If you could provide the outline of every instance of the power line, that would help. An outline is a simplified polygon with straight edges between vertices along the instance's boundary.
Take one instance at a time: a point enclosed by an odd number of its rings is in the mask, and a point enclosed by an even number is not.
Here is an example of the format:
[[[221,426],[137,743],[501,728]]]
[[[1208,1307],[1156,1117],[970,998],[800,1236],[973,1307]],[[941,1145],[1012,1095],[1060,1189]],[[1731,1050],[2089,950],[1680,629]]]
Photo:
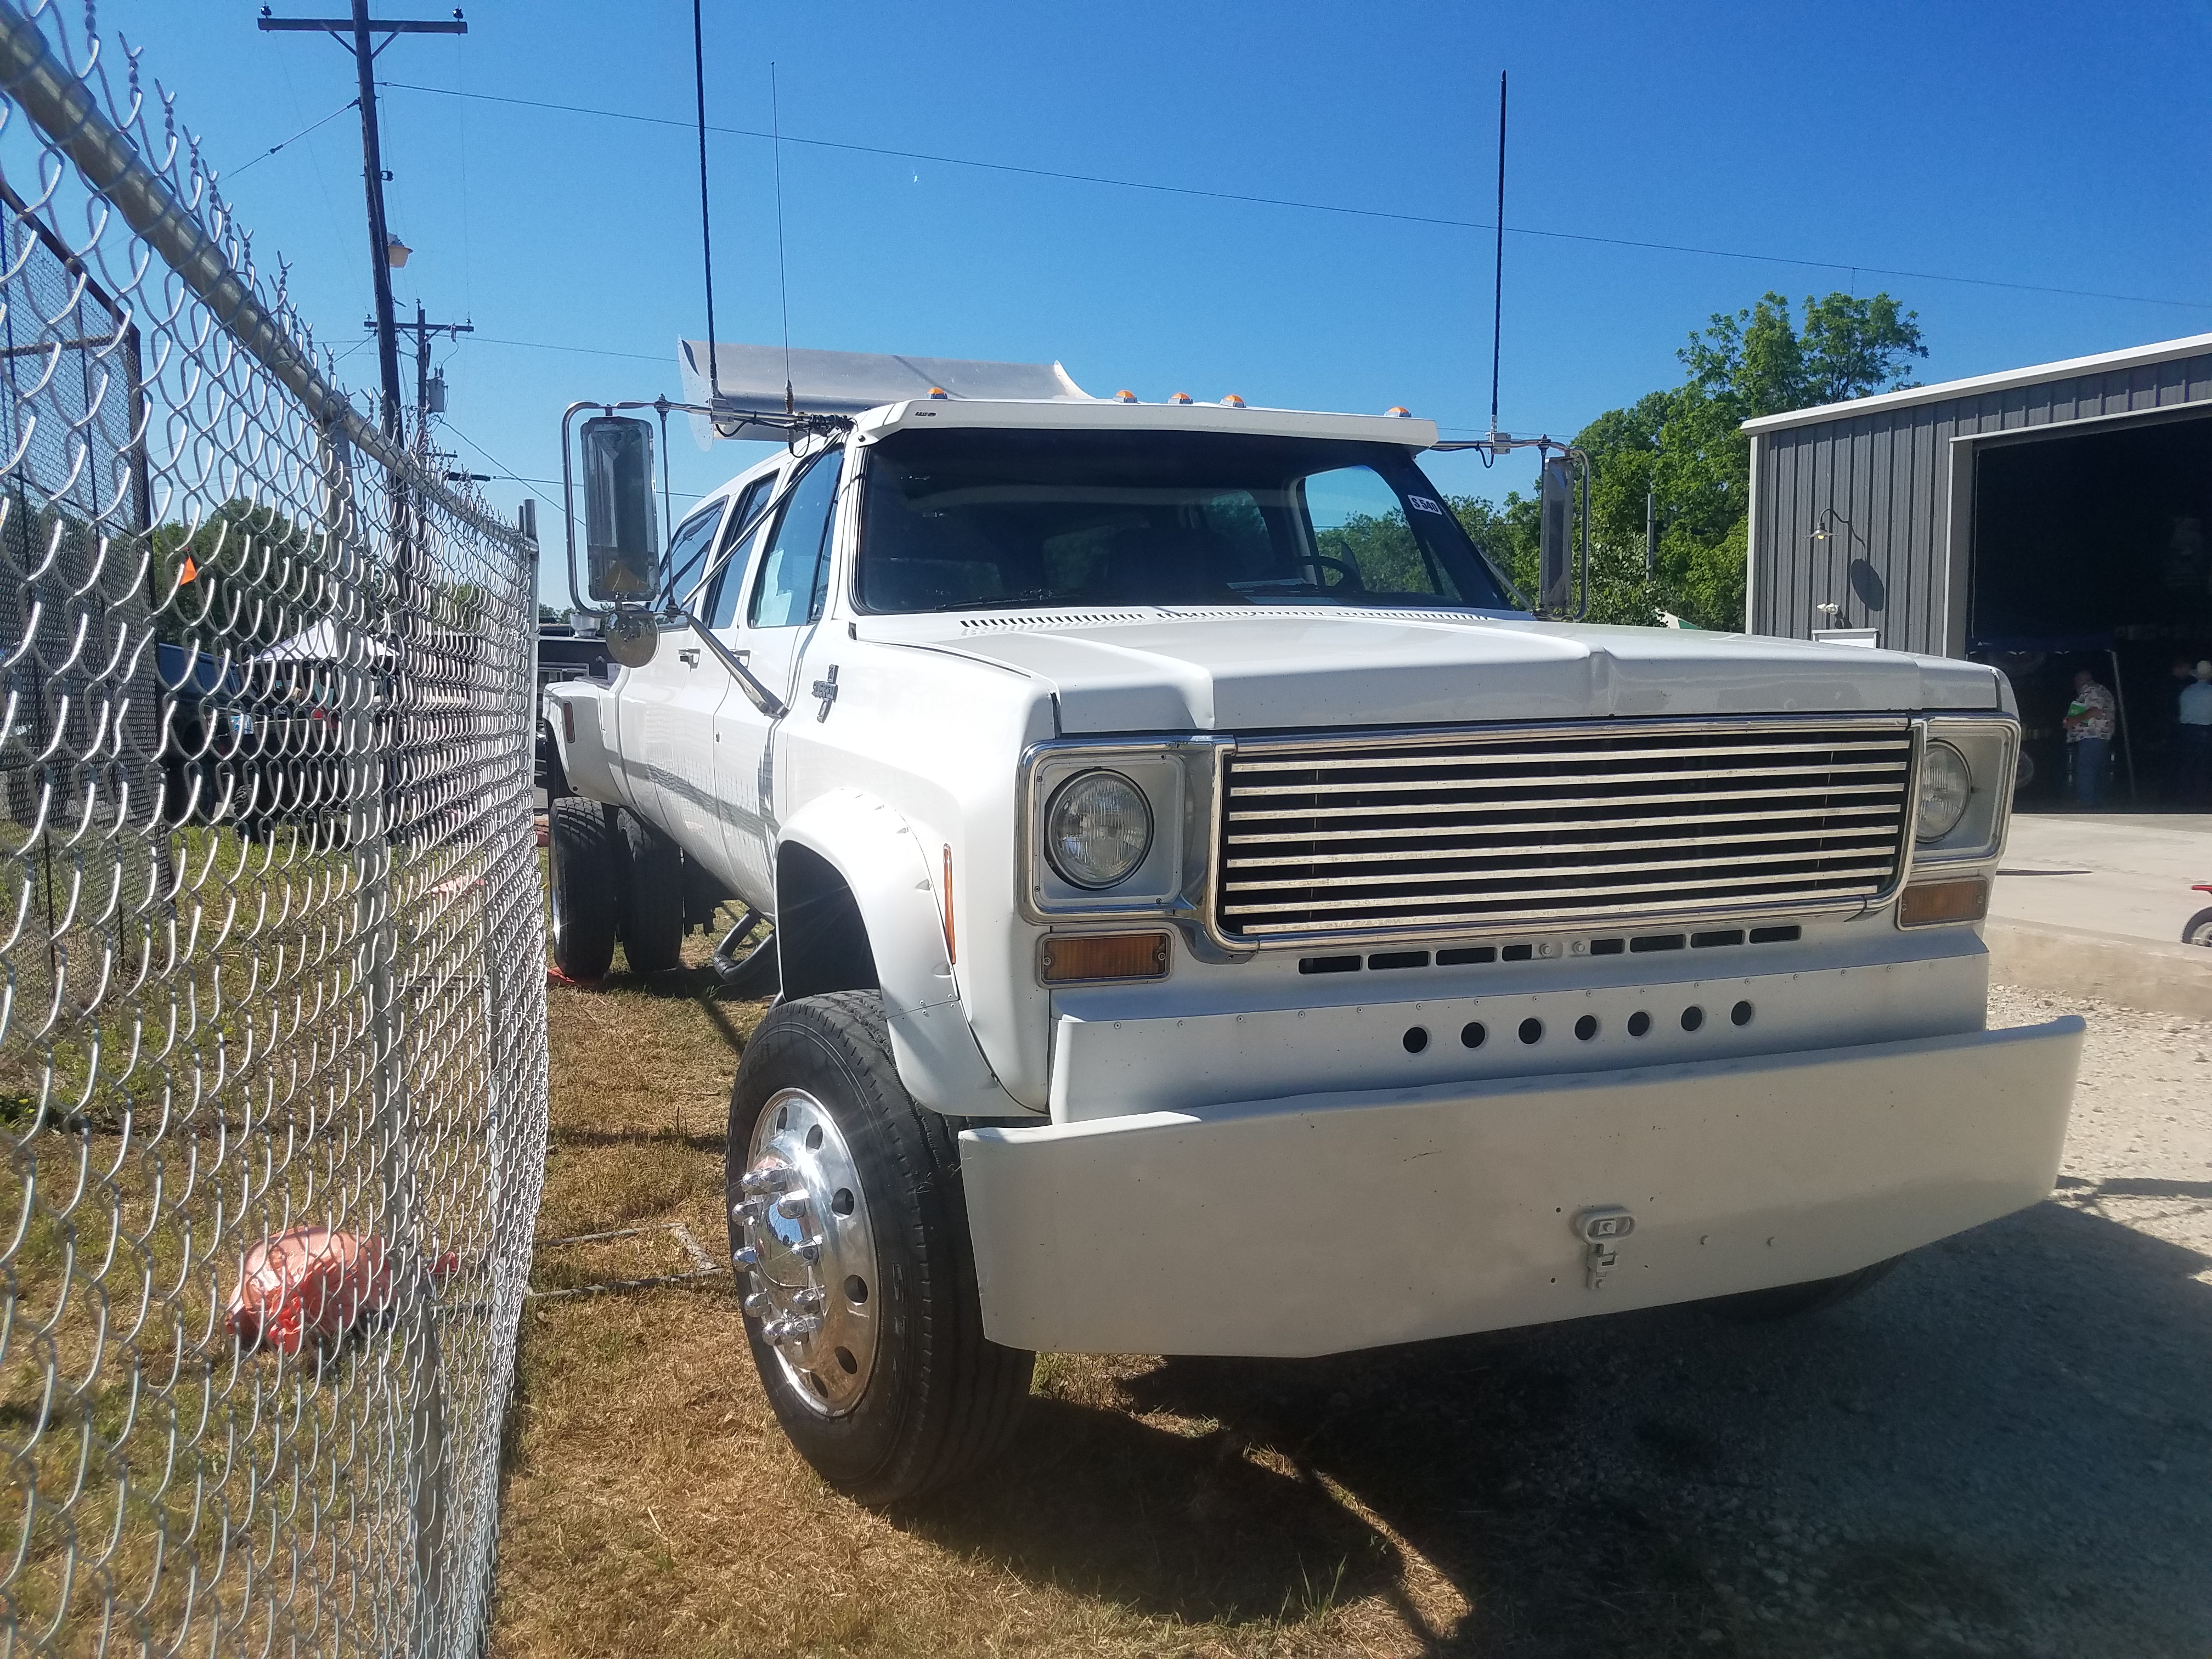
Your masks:
[[[543,486],[548,489],[560,487],[560,480],[536,477],[515,472],[475,441],[448,422],[441,429],[466,444],[491,465],[499,469],[497,477],[502,481],[520,483],[527,486]],[[561,510],[557,501],[534,487],[529,492],[557,513]],[[702,492],[672,491],[672,495],[684,495],[689,500],[703,499]]]
[[[1498,232],[1496,223],[1086,173],[716,125],[711,131],[782,143],[1129,190],[1459,229]],[[1864,274],[2055,295],[2212,311],[2212,301],[2191,301],[1885,267],[1862,261],[1823,259],[1512,226],[1504,234],[1539,239]],[[548,101],[386,81],[379,84],[398,89],[641,124],[690,129],[692,124],[666,118]]]
[[[649,362],[665,366],[672,360],[672,354],[647,354],[549,343],[527,341],[478,335],[474,337],[475,343],[500,345],[518,348],[614,357]]]
[[[360,100],[356,96],[324,117],[234,168],[225,178],[233,179],[260,161],[274,155],[291,143],[312,133],[348,111],[357,107]]]

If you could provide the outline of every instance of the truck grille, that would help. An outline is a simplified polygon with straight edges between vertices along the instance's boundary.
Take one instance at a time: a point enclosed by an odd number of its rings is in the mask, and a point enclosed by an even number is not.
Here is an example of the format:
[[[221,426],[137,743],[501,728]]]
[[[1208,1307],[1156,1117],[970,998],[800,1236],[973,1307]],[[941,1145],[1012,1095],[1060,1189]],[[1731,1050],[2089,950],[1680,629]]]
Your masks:
[[[1462,926],[1482,927],[1695,915],[1718,910],[1836,908],[1883,894],[1898,877],[1906,829],[1912,738],[1905,720],[1713,725],[1612,723],[1329,744],[1240,744],[1226,760],[1217,920],[1224,934],[1252,939]]]

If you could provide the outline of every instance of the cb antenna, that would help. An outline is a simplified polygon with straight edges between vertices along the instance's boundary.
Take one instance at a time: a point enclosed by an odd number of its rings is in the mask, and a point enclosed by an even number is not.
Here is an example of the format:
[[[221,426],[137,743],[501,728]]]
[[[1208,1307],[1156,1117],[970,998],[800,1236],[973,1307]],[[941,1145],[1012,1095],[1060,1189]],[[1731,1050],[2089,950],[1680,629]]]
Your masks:
[[[710,410],[719,405],[720,399],[716,358],[716,342],[708,197],[708,147],[703,67],[703,40],[701,0],[693,0],[695,52],[695,77],[696,95],[702,249],[704,265],[708,361],[710,391]]]
[[[1507,76],[1500,71],[1495,259],[1493,283],[1493,342],[1490,438],[1498,438],[1499,380],[1500,344],[1502,338],[1502,287],[1506,156]]]
[[[787,279],[786,263],[783,204],[781,178],[780,100],[777,88],[777,66],[771,61],[772,146],[774,159],[778,244],[779,278],[787,381],[785,393],[787,416],[795,410],[791,377]]]

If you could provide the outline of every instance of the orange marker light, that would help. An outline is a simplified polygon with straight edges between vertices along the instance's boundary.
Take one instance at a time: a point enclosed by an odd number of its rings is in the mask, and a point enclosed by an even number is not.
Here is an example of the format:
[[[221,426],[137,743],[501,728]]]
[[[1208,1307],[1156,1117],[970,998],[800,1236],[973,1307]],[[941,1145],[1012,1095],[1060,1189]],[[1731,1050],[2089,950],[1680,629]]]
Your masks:
[[[1167,975],[1170,953],[1170,938],[1164,932],[1095,936],[1052,936],[1042,942],[1039,959],[1040,978],[1047,983],[1110,980],[1152,980]]]
[[[957,964],[957,946],[953,903],[954,899],[952,850],[947,843],[943,848],[942,870],[943,928],[949,964]]]
[[[1133,392],[1127,389],[1121,389],[1114,395],[1116,401],[1126,404],[1133,404],[1139,401]]]
[[[1899,902],[1898,921],[1901,927],[1978,921],[1986,915],[1988,902],[1988,882],[1983,877],[1917,883],[1906,887]]]
[[[1385,412],[1389,416],[1401,418],[1411,418],[1411,410],[1404,406],[1393,406]]]
[[[1172,394],[1170,402],[1181,405],[1188,405],[1194,402],[1192,396],[1187,392],[1179,391]]]
[[[1221,401],[1223,406],[1241,409],[1247,407],[1246,400],[1239,394],[1231,393],[1224,397]]]
[[[932,386],[929,390],[928,395],[931,399],[942,400],[948,398],[949,395],[945,389],[940,386]]]

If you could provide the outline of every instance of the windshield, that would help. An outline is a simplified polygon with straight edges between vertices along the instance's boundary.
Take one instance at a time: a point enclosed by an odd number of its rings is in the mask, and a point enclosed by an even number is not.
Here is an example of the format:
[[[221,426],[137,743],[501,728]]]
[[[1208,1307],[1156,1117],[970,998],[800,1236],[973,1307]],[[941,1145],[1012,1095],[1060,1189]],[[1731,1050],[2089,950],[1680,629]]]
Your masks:
[[[904,612],[1040,605],[1262,605],[1279,603],[1517,609],[1517,602],[1405,452],[1389,446],[1233,434],[1147,432],[943,430],[896,433],[877,447],[869,461],[855,598],[864,611]]]

